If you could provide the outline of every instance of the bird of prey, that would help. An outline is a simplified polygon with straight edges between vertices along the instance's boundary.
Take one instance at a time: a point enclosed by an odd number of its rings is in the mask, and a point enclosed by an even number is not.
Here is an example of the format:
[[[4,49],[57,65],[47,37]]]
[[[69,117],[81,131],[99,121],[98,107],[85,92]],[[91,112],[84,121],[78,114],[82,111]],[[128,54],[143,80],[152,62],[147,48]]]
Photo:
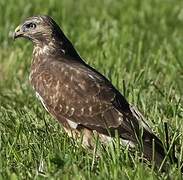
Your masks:
[[[143,154],[145,158],[151,161],[155,161],[156,164],[160,165],[165,157],[165,153],[162,142],[155,136],[139,111],[127,102],[123,96],[112,84],[109,80],[96,70],[84,62],[71,43],[54,20],[50,16],[40,16],[28,17],[22,24],[17,27],[14,33],[14,39],[21,37],[23,37],[32,41],[34,46],[33,53],[30,76],[30,81],[37,95],[41,101],[45,109],[57,119],[63,126],[68,135],[76,139],[82,136],[83,140],[83,146],[93,148],[94,144],[93,136],[97,134],[99,139],[103,143],[108,143],[117,133],[121,140],[122,144],[134,147],[140,145]]]

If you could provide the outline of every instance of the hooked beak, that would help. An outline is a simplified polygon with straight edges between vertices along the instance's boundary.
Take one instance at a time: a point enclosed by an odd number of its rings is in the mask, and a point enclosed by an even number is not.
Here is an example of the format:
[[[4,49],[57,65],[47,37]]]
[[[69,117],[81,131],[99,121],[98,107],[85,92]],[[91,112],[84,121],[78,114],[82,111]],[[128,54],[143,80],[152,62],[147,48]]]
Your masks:
[[[17,38],[22,36],[23,34],[23,32],[21,30],[21,26],[18,26],[15,30],[13,34],[13,39],[15,40]]]

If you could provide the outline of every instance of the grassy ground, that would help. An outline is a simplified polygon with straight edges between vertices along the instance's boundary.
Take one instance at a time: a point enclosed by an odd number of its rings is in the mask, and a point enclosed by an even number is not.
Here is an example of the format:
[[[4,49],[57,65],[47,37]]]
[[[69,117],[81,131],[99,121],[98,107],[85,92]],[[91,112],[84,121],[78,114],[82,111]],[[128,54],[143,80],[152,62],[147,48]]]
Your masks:
[[[181,99],[183,86],[183,2],[176,0],[115,0],[88,1],[82,0],[78,1],[64,0],[60,1],[52,0],[48,1],[40,0],[26,1],[0,0],[0,7],[0,127],[0,179],[72,179],[181,179],[180,167],[170,166],[167,173],[161,173],[140,163],[137,156],[133,157],[116,142],[114,147],[109,147],[106,151],[102,151],[99,159],[92,154],[84,150],[64,133],[62,127],[52,118],[48,115],[36,99],[35,95],[28,82],[28,78],[32,49],[32,44],[24,40],[13,42],[8,33],[14,30],[17,25],[26,17],[37,14],[47,14],[52,16],[61,26],[65,33],[71,40],[84,59],[90,64],[108,77],[119,90],[123,93],[130,103],[137,105],[147,118],[155,133],[164,141],[164,131],[163,122],[168,122],[171,137],[176,137],[175,141],[177,145],[177,155],[180,162],[182,158],[183,107]]]

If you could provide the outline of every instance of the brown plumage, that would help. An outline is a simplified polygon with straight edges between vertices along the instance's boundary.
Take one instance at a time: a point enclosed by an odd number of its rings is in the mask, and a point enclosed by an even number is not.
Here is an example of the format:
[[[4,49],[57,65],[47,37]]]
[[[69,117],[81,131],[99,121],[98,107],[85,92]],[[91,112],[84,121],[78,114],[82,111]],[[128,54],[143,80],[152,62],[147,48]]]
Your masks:
[[[100,139],[104,144],[111,140],[115,135],[116,130],[123,143],[132,147],[140,144],[144,157],[151,161],[152,161],[153,148],[152,142],[154,141],[155,150],[154,148],[155,155],[154,159],[156,164],[160,165],[165,156],[163,146],[160,140],[154,135],[138,110],[129,104],[117,89],[102,75],[83,61],[76,51],[71,43],[66,37],[53,19],[47,16],[35,16],[29,18],[15,30],[14,38],[23,37],[30,39],[34,45],[33,56],[31,68],[30,81],[39,98],[47,111],[53,115],[63,126],[67,133],[72,137],[77,138],[83,135],[83,145],[88,147],[93,147],[93,133],[97,133]]]

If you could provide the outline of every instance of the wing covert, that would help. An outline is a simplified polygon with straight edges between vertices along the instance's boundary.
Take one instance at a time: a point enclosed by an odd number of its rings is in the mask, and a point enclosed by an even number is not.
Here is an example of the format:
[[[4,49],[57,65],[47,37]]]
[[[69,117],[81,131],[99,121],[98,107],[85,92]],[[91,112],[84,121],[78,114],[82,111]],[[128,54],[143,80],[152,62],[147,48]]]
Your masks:
[[[48,68],[47,64],[43,64],[42,71],[38,77],[40,83],[39,87],[42,87],[42,89],[38,88],[39,93],[43,98],[46,104],[53,109],[55,113],[60,114],[69,119],[79,124],[86,125],[98,126],[111,128],[112,127],[118,127],[122,123],[123,119],[123,113],[116,108],[118,103],[117,99],[119,95],[117,91],[107,79],[97,72],[92,69],[88,68],[85,64],[69,63],[65,63],[61,61],[54,61],[50,63]]]

